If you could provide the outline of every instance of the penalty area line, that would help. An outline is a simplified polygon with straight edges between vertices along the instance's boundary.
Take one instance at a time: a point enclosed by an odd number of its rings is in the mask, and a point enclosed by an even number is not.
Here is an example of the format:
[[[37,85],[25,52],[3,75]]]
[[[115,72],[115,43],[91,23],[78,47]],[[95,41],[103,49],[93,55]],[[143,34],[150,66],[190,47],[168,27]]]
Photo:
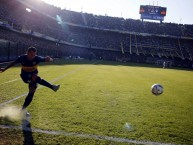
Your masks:
[[[90,134],[77,133],[71,132],[60,131],[48,130],[44,130],[36,128],[24,127],[20,126],[4,125],[0,125],[0,128],[5,129],[13,129],[26,131],[30,131],[34,133],[40,133],[54,135],[61,135],[73,137],[78,137],[82,138],[95,139],[100,140],[111,141],[125,143],[129,143],[149,145],[173,145],[175,144],[165,143],[158,142],[146,141],[140,141],[134,140],[123,138],[113,137],[109,136],[105,136]]]

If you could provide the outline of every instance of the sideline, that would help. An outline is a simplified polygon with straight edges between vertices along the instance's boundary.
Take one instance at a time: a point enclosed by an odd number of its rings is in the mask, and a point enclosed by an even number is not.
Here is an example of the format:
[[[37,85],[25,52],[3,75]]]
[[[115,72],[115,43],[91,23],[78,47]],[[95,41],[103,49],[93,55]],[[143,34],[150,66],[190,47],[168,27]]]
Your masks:
[[[86,134],[70,132],[61,131],[47,130],[42,130],[42,129],[26,127],[22,129],[22,127],[20,126],[4,125],[0,125],[0,128],[5,129],[12,129],[28,131],[32,131],[32,132],[48,134],[55,135],[59,135],[70,136],[84,138],[95,139],[100,140],[111,141],[123,143],[132,143],[136,144],[151,145],[173,145],[175,144],[165,143],[158,142],[146,141],[140,141],[134,140],[123,138],[114,137],[108,136],[103,136],[91,134]]]

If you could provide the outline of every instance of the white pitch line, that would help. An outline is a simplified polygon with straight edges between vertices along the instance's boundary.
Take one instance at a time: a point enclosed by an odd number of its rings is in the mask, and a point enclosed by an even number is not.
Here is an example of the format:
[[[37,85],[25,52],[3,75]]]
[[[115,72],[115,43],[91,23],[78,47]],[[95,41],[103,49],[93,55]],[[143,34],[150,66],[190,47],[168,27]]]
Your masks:
[[[86,138],[102,140],[111,141],[119,142],[124,143],[144,144],[153,145],[172,145],[174,144],[163,143],[147,141],[140,141],[134,140],[123,138],[112,137],[106,136],[102,136],[90,134],[84,134],[71,132],[60,131],[42,130],[41,129],[25,127],[24,129],[20,126],[2,125],[0,125],[0,128],[9,129],[15,129],[29,131],[41,133],[48,134],[58,135],[71,136]],[[59,80],[71,74],[75,73],[79,70],[83,68],[84,67],[80,67],[63,75],[57,78],[50,82],[54,82]],[[28,94],[26,93],[23,94],[3,103],[0,104],[0,107],[12,102]],[[42,88],[42,86],[41,86],[36,89],[38,89]]]
[[[87,66],[82,66],[78,68],[69,72],[68,72],[61,76],[51,81],[52,84],[54,82],[60,80],[65,77],[71,74],[73,74],[77,72],[79,70],[84,68],[85,67]]]
[[[79,70],[84,68],[85,67],[87,66],[82,66],[78,68],[69,72],[68,72],[61,76],[57,78],[56,78],[50,82],[52,83],[56,81],[60,80],[65,77],[71,74],[75,73]],[[14,101],[22,97],[27,95],[29,93],[27,92],[25,93],[15,97],[12,99],[7,101],[0,104],[0,108],[1,107]],[[44,86],[40,86],[36,89],[39,89],[43,87]]]
[[[14,98],[5,102],[0,104],[0,108],[1,107],[14,101],[22,97],[27,95],[29,93],[24,93],[24,94],[17,96]]]
[[[44,130],[36,128],[24,127],[20,126],[4,125],[0,125],[0,128],[7,129],[14,129],[19,130],[30,131],[40,133],[55,135],[58,135],[71,136],[85,138],[101,140],[110,141],[125,143],[143,144],[145,145],[149,144],[147,145],[173,145],[175,144],[165,143],[158,142],[146,141],[140,141],[134,140],[123,138],[114,137],[110,136],[105,136],[90,134],[86,134],[70,132],[60,131],[48,130]]]
[[[19,78],[17,79],[11,80],[0,84],[1,85],[13,82],[21,79]]]

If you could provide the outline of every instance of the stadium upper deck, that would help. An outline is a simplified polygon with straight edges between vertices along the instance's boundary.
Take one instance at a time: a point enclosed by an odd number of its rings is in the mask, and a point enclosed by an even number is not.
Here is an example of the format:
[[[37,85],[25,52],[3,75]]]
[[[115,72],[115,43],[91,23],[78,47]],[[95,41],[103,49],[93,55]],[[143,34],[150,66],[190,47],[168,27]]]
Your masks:
[[[193,25],[181,25],[169,23],[161,23],[141,22],[140,20],[136,20],[119,18],[104,16],[96,16],[91,14],[75,12],[61,9],[41,2],[42,3],[32,0],[19,1],[11,0],[9,1],[1,0],[0,11],[0,19],[3,24],[19,32],[29,35],[30,39],[35,39],[34,36],[56,42],[59,44],[67,44],[72,46],[83,47],[90,50],[92,54],[94,53],[98,56],[104,58],[109,58],[113,60],[122,57],[128,54],[128,56],[135,54],[140,57],[148,56],[152,57],[156,56],[160,58],[168,59],[168,58],[172,59],[177,58],[183,60],[187,60],[192,61],[193,53],[193,42],[192,38],[193,34]],[[11,31],[7,32],[1,28],[1,32],[0,38],[9,40],[18,43],[18,42],[23,43],[26,45],[34,45],[33,41],[26,40],[26,36],[16,37],[11,37]],[[41,48],[46,46],[40,42],[34,43]],[[109,55],[103,51],[113,51],[113,54]],[[31,12],[26,11],[26,7],[32,10]],[[64,48],[57,45],[62,51]],[[146,61],[146,58],[141,60]]]

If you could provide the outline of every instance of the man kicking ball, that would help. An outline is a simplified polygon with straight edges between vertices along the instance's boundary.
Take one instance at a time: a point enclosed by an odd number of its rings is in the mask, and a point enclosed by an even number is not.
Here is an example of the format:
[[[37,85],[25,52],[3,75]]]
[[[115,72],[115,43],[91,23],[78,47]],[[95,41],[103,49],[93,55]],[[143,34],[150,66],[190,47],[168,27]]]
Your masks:
[[[0,68],[0,72],[3,72],[13,66],[18,63],[20,63],[22,67],[21,68],[21,73],[20,75],[23,81],[28,84],[29,88],[29,92],[26,98],[22,107],[22,110],[26,112],[26,117],[30,117],[30,114],[26,111],[25,111],[28,105],[30,104],[32,100],[38,84],[45,86],[51,89],[56,92],[59,89],[60,85],[53,85],[46,81],[47,80],[42,79],[38,76],[38,72],[37,65],[38,64],[41,62],[49,62],[54,60],[50,57],[48,57],[50,56],[44,57],[37,55],[37,49],[34,47],[29,47],[26,54],[20,56],[14,61],[7,65],[8,66],[4,68]]]

